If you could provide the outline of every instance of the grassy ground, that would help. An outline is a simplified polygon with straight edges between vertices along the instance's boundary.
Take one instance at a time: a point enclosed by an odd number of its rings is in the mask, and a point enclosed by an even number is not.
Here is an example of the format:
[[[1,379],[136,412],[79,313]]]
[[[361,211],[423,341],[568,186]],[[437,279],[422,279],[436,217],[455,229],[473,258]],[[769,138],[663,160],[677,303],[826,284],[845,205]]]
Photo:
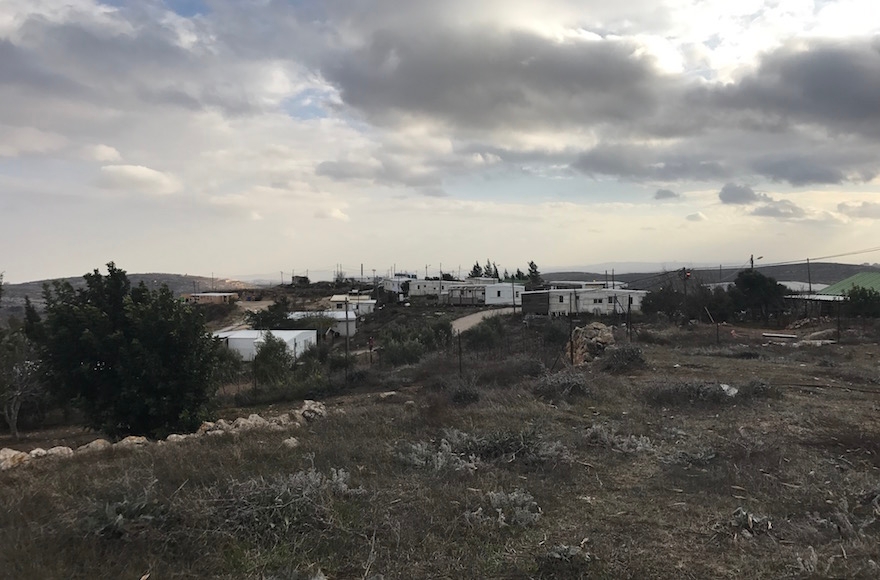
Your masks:
[[[461,378],[455,350],[388,373],[388,384],[407,386],[399,396],[386,399],[360,392],[327,400],[330,416],[294,433],[301,445],[293,450],[281,444],[291,433],[252,433],[80,457],[57,463],[46,460],[0,474],[0,576],[15,578],[217,578],[305,578],[319,569],[330,578],[657,578],[878,577],[880,570],[880,393],[877,344],[860,342],[803,349],[765,343],[759,332],[742,330],[714,345],[715,330],[650,329],[641,344],[645,366],[608,368],[601,359],[586,367],[545,374],[545,368],[563,365],[518,328],[493,351],[464,353]]]

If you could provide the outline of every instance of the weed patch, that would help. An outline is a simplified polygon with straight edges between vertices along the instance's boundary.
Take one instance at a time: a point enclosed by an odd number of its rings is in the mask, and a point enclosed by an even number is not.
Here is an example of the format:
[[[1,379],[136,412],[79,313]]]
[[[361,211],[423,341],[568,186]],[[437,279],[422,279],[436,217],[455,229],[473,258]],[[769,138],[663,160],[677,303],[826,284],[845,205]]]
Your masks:
[[[542,515],[542,511],[531,494],[526,491],[517,489],[509,493],[504,491],[490,492],[484,496],[483,505],[465,513],[464,518],[471,526],[482,526],[501,527],[512,526],[527,527],[537,524]]]
[[[619,374],[645,368],[648,366],[642,350],[638,347],[633,345],[622,345],[606,349],[602,358],[602,369],[607,372],[614,374]]]
[[[648,387],[645,393],[645,397],[648,403],[655,406],[670,406],[695,405],[716,406],[734,404],[757,399],[778,399],[782,397],[781,390],[763,381],[754,380],[745,384],[733,386],[725,384],[709,384],[698,382],[680,382],[655,384]]]
[[[534,387],[535,396],[552,401],[570,401],[577,398],[588,397],[592,394],[585,374],[575,369],[567,369],[557,373],[544,376],[537,380]]]

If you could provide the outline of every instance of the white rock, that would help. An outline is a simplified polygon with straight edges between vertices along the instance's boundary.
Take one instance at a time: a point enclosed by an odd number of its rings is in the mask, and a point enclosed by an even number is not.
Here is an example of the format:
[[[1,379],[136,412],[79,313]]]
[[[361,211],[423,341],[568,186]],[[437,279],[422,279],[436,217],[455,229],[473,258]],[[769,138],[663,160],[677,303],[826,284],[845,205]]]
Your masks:
[[[390,400],[392,400],[397,397],[398,393],[397,391],[386,391],[388,392],[383,392],[378,395],[379,400],[385,401]]]
[[[249,430],[254,428],[254,424],[250,420],[246,418],[240,417],[235,420],[232,425],[232,430],[241,431]]]
[[[212,436],[221,436],[231,431],[221,430],[214,430],[212,431],[208,431],[205,435]]]
[[[404,404],[404,409],[408,412],[414,412],[417,410],[417,406],[414,400],[407,400]]]
[[[69,447],[65,446],[58,446],[51,448],[46,451],[47,456],[62,457],[69,457],[74,454],[73,450]]]
[[[31,459],[30,454],[11,449],[0,450],[0,470],[5,470],[19,466],[29,462]]]
[[[258,414],[252,414],[248,416],[248,421],[252,424],[253,428],[264,428],[268,426],[269,422]]]
[[[204,421],[200,426],[197,432],[201,434],[212,430],[215,429],[215,424],[214,422]]]
[[[30,457],[35,459],[36,458],[41,458],[46,456],[47,455],[47,451],[45,449],[41,448],[35,448],[29,452]]]
[[[299,445],[299,440],[294,437],[290,437],[290,438],[283,440],[282,443],[284,446],[292,449],[298,447]]]
[[[133,447],[137,447],[147,445],[148,441],[145,437],[141,436],[129,436],[116,443],[116,447],[128,448]]]
[[[316,419],[325,417],[327,413],[325,405],[322,403],[310,400],[305,400],[298,413],[307,421],[312,421]]]
[[[214,424],[214,428],[224,431],[232,430],[232,425],[224,419],[220,419]]]
[[[284,413],[278,416],[270,418],[268,421],[271,425],[286,426],[291,423],[290,417],[288,413]]]
[[[112,445],[109,441],[105,439],[99,438],[87,444],[81,446],[77,448],[76,453],[86,453],[100,451],[112,447]]]
[[[171,434],[166,437],[165,441],[171,443],[183,441],[189,438],[189,435],[181,434]]]

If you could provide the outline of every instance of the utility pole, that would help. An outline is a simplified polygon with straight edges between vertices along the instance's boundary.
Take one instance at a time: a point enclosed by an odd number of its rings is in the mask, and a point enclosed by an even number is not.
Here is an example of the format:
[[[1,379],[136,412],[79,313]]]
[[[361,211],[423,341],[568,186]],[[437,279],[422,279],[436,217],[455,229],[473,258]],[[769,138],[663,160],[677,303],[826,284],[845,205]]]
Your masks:
[[[687,285],[689,274],[685,267],[683,269],[684,295],[684,312],[686,321],[688,320],[687,307]]]
[[[346,327],[346,343],[345,341],[346,354],[345,377],[347,382],[349,378],[349,372],[350,360],[349,356],[350,352],[349,347],[350,334],[349,329],[349,300],[346,296],[345,307],[346,316],[345,314]]]
[[[809,289],[808,292],[811,296],[812,294],[811,271],[810,268],[810,260],[811,259],[807,258],[806,262],[807,266],[808,282]]]

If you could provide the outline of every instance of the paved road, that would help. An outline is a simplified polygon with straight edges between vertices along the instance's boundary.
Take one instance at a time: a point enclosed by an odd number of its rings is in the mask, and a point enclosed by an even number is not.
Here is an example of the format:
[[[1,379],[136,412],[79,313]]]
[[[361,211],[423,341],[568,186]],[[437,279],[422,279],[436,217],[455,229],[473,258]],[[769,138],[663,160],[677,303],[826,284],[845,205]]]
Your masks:
[[[512,307],[481,311],[457,319],[452,322],[453,333],[463,332],[478,324],[485,319],[494,316],[514,313],[514,308]]]

